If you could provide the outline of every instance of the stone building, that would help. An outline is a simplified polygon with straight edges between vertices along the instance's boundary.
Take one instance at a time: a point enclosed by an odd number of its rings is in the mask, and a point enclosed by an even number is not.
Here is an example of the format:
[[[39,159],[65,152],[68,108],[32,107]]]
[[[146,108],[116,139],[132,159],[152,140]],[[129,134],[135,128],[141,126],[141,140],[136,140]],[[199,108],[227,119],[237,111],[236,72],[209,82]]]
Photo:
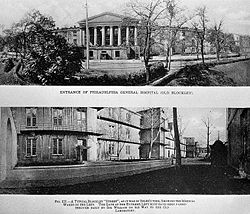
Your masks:
[[[245,171],[249,174],[250,172],[250,117],[250,109],[228,109],[227,112],[227,133],[228,143],[227,141],[228,152],[227,157],[228,155],[228,162],[232,165],[237,168],[241,165],[243,166]]]
[[[117,14],[108,12],[105,12],[88,18],[88,24],[90,47],[89,54],[91,59],[123,59],[138,58],[140,51],[137,40],[138,32],[137,28],[138,22],[137,20]],[[85,57],[86,55],[86,20],[82,20],[78,22],[79,27],[57,29],[56,32],[64,36],[69,43],[74,44],[78,46],[83,48]]]
[[[151,154],[151,158],[162,159],[171,157],[175,154],[175,150],[173,137],[172,130],[172,123],[169,123],[169,119],[165,113],[163,108],[151,108],[137,112],[141,115],[141,123],[140,140],[141,138],[140,157],[143,158],[148,158],[149,154],[150,146],[152,140],[153,142]]]
[[[102,135],[98,137],[98,160],[126,159],[139,159],[139,154],[140,140],[139,136],[140,128],[140,120],[141,116],[137,113],[125,108],[104,108],[98,112],[98,132],[102,134]]]

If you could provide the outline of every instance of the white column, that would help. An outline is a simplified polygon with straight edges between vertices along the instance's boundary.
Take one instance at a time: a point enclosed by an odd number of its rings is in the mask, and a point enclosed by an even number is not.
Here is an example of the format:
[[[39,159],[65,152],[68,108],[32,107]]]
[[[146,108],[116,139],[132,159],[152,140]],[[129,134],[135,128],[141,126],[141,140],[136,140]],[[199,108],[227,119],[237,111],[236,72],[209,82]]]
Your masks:
[[[102,46],[105,46],[105,27],[103,25],[102,30]]]
[[[113,46],[113,26],[110,26],[110,46]]]
[[[118,26],[118,46],[122,45],[121,44],[121,28],[122,27]]]
[[[134,30],[134,45],[137,46],[138,45],[137,36],[137,27],[135,27]]]
[[[94,27],[94,46],[98,45],[97,44],[97,27]]]
[[[80,27],[79,34],[79,45],[82,46],[82,29]]]
[[[82,45],[85,46],[85,30],[82,30]]]
[[[126,30],[126,45],[129,45],[129,27],[127,25]]]

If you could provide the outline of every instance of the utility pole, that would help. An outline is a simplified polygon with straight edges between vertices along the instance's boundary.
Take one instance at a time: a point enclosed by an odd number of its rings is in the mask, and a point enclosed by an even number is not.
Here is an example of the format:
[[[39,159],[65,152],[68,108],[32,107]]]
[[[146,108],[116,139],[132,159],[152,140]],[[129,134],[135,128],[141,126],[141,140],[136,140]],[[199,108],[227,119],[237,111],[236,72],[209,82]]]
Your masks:
[[[89,34],[88,19],[88,4],[87,0],[86,1],[86,69],[89,69]]]
[[[180,142],[179,133],[178,126],[177,113],[177,109],[175,106],[173,109],[173,115],[174,131],[174,138],[175,142],[176,154],[176,166],[179,167],[181,166],[181,157]]]

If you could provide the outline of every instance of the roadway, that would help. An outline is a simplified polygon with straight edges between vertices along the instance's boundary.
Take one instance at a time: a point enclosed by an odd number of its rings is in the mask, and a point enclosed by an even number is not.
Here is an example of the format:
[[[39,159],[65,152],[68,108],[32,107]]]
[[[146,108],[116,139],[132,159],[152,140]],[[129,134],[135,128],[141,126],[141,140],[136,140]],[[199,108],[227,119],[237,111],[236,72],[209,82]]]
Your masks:
[[[187,159],[183,160],[183,164],[181,168],[176,168],[173,166],[166,168],[145,173],[97,182],[67,186],[56,188],[39,188],[33,189],[11,190],[1,190],[5,193],[26,194],[95,194],[250,194],[250,184],[249,180],[245,180],[235,179],[234,177],[238,173],[230,167],[222,167],[216,168],[211,166],[210,164],[200,160],[194,159]]]

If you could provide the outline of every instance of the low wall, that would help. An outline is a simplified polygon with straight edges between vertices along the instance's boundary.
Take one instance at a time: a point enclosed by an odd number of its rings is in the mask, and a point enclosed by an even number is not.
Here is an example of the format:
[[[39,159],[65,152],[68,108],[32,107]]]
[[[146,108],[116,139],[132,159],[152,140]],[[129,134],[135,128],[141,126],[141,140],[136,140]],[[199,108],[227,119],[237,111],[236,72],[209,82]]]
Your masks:
[[[96,181],[100,181],[113,178],[137,174],[160,169],[164,168],[171,167],[170,160],[155,160],[151,161],[127,162],[115,162],[99,164],[92,164],[73,166],[67,166],[45,167],[22,167],[13,169],[8,175],[6,180],[0,183],[0,188],[26,188],[39,187],[62,186],[71,185],[81,183],[87,183]]]

